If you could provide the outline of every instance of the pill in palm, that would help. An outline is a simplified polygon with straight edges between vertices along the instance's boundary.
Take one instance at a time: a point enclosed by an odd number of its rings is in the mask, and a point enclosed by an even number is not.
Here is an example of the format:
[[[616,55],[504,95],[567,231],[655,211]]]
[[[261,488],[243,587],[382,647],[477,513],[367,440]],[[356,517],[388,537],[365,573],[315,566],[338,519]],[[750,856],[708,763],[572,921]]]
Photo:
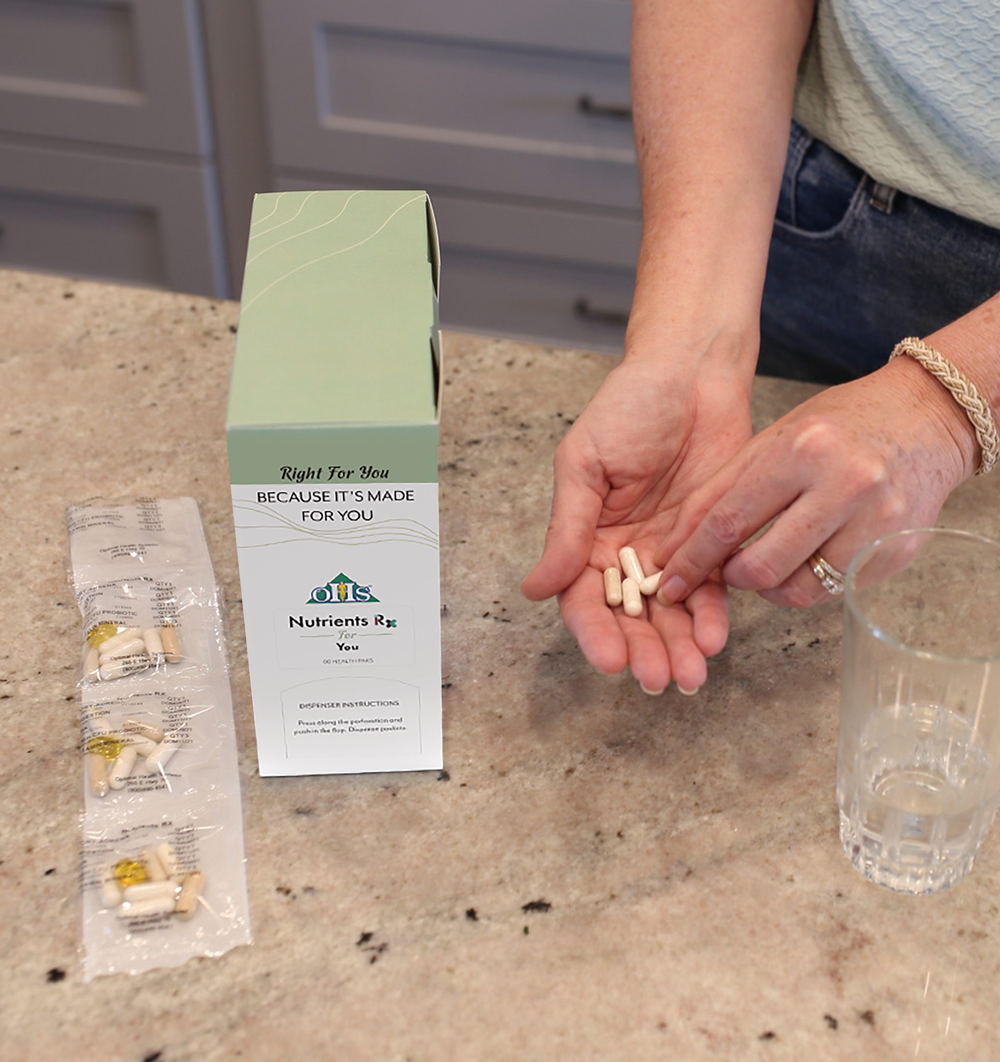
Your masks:
[[[622,582],[620,570],[616,567],[612,566],[604,570],[604,583],[606,599],[607,604],[611,607],[615,607],[622,604]]]
[[[662,571],[658,570],[641,580],[639,586],[641,594],[645,596],[651,596],[655,594],[659,586],[659,582]]]
[[[635,549],[630,546],[624,546],[619,551],[619,558],[623,575],[628,578],[632,578],[638,584],[642,582],[645,576]]]
[[[622,588],[623,604],[626,615],[634,617],[641,615],[643,610],[642,597],[639,587],[639,582],[631,577],[626,577],[622,582]]]

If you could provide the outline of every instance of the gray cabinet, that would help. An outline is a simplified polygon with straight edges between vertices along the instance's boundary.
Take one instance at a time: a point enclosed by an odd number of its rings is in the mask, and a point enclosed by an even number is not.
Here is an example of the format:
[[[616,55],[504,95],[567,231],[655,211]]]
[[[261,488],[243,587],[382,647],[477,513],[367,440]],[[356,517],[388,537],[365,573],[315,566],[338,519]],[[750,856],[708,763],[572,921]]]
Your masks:
[[[0,265],[47,270],[154,285],[210,295],[228,294],[228,279],[197,0],[0,0]]]
[[[432,195],[443,244],[442,322],[447,326],[603,349],[620,349],[630,303],[639,234],[638,186],[629,105],[628,51],[630,8],[623,0],[420,0],[258,0],[265,101],[274,183],[279,188],[376,186],[428,188]]]
[[[452,327],[597,349],[620,350],[630,304],[641,225],[630,110],[628,64],[630,5],[623,0],[0,0],[0,266],[47,270],[218,296],[239,296],[251,199],[254,191],[322,187],[427,188],[433,198],[443,247],[442,321]]]

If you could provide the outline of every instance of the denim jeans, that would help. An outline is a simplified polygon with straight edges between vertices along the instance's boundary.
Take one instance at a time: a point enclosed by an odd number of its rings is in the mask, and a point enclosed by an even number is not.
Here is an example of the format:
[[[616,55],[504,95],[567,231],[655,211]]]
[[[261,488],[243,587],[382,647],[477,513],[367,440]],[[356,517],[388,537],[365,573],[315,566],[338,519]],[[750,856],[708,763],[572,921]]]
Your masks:
[[[870,372],[885,363],[893,346],[906,335],[925,336],[1000,291],[1000,230],[971,221],[875,182],[860,169],[793,122],[770,248],[761,319],[762,339],[758,373],[836,384]]]

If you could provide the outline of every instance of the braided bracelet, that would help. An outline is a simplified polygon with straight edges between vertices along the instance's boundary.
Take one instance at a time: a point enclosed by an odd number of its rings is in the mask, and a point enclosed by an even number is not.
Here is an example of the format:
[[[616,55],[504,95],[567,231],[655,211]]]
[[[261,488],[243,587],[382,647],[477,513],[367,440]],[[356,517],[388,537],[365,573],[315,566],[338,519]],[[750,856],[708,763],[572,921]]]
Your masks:
[[[971,381],[953,364],[934,349],[915,337],[908,337],[899,342],[890,354],[890,361],[898,356],[905,354],[919,362],[923,368],[938,379],[965,411],[974,428],[981,451],[981,463],[975,474],[984,475],[994,467],[1000,454],[1000,438],[990,407]]]

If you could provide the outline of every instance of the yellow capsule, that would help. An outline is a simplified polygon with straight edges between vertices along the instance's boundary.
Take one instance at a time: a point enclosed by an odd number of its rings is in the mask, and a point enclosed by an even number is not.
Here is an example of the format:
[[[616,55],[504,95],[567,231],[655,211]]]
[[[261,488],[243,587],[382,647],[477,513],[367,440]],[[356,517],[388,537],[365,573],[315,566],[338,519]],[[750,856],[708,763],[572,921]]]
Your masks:
[[[97,734],[88,739],[85,749],[90,753],[98,754],[110,761],[117,759],[125,743],[120,736],[112,734]]]
[[[86,635],[86,639],[89,645],[96,648],[103,642],[116,635],[119,629],[117,624],[109,622],[102,622],[91,628]]]
[[[115,880],[124,888],[145,882],[147,878],[147,871],[145,865],[139,860],[124,858],[115,865],[114,872]]]

